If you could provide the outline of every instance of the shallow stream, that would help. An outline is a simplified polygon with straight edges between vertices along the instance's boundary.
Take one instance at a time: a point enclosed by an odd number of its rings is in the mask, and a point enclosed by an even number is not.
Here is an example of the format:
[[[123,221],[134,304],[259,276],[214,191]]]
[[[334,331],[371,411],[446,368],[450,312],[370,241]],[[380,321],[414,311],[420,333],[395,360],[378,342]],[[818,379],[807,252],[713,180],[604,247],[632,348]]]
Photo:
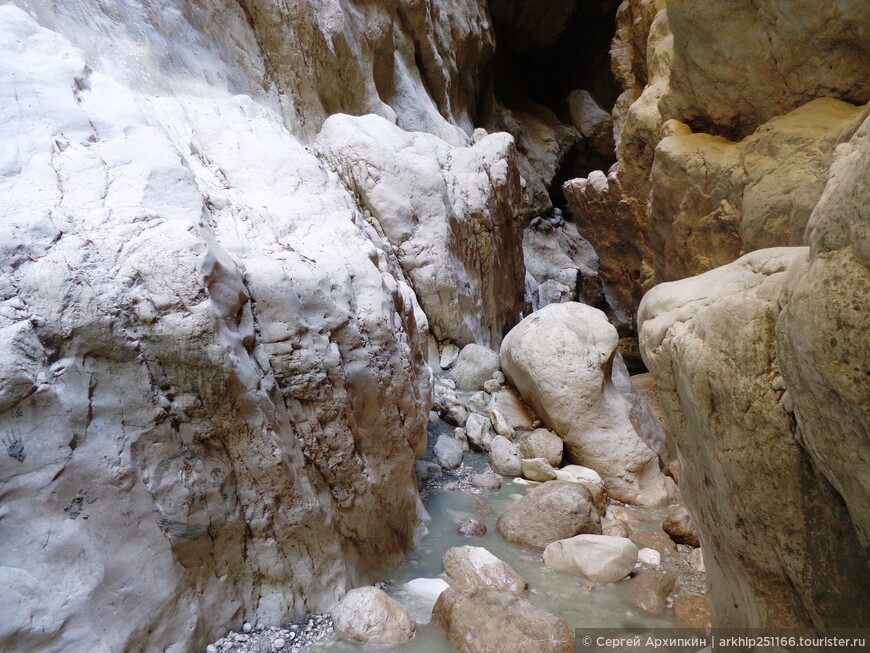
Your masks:
[[[434,598],[429,599],[407,590],[405,583],[420,578],[438,578],[442,572],[442,557],[449,548],[468,545],[484,547],[518,571],[529,583],[528,598],[534,605],[562,617],[574,628],[669,627],[676,623],[671,609],[662,616],[651,616],[635,608],[629,600],[629,588],[625,581],[607,584],[598,583],[571,574],[554,571],[544,565],[540,553],[515,546],[503,540],[496,530],[496,521],[503,510],[526,493],[535,484],[506,478],[500,490],[485,491],[470,487],[465,477],[471,472],[487,471],[485,455],[466,452],[462,469],[456,474],[444,474],[423,492],[424,502],[431,518],[428,534],[424,536],[420,546],[386,583],[383,589],[413,612],[418,623],[417,636],[402,647],[360,646],[333,639],[321,642],[308,649],[313,652],[348,653],[383,653],[394,649],[406,653],[450,653],[454,651],[441,630],[429,624]],[[457,533],[458,524],[471,516],[484,523],[488,531],[482,538],[466,538]],[[644,522],[632,528],[655,531],[667,511],[637,509]]]

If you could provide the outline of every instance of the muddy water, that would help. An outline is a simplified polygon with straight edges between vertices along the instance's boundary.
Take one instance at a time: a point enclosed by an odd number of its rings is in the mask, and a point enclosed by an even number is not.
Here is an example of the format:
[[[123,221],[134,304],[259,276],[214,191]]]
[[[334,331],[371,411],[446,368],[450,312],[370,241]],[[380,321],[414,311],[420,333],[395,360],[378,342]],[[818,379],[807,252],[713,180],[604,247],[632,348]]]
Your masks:
[[[428,534],[423,538],[420,547],[386,583],[384,590],[412,610],[418,623],[417,636],[410,642],[398,648],[359,646],[336,640],[321,643],[309,650],[314,652],[347,653],[370,653],[400,650],[404,653],[447,653],[453,651],[441,631],[428,623],[434,601],[408,591],[403,584],[417,578],[437,578],[442,572],[441,556],[451,547],[469,545],[484,547],[516,569],[529,583],[528,599],[536,606],[560,616],[574,628],[645,627],[668,627],[674,625],[673,613],[669,610],[661,617],[650,616],[636,609],[629,601],[628,588],[625,582],[602,584],[573,575],[554,571],[545,566],[539,553],[523,549],[504,541],[496,532],[496,521],[503,510],[526,493],[531,486],[506,479],[499,491],[482,491],[469,488],[467,482],[451,482],[445,474],[435,486],[424,492],[424,502],[431,518]],[[480,538],[465,538],[457,534],[457,525],[470,516],[486,524],[487,534]],[[638,510],[645,522],[633,528],[655,530],[666,511]],[[464,467],[482,471],[487,467],[482,456],[466,452]]]

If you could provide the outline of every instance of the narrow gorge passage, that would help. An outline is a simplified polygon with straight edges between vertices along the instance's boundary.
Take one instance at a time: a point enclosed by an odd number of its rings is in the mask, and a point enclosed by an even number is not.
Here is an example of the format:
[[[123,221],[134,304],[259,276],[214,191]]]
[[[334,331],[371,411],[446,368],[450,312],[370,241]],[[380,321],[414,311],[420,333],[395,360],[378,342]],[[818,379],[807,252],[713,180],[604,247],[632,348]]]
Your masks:
[[[835,10],[802,0],[622,0],[53,0],[0,0],[0,568],[0,650],[21,653],[361,651],[585,651],[583,628],[786,628],[820,638],[838,628],[863,636],[870,626],[870,241],[870,3],[840,0]],[[784,643],[781,650],[854,650]]]

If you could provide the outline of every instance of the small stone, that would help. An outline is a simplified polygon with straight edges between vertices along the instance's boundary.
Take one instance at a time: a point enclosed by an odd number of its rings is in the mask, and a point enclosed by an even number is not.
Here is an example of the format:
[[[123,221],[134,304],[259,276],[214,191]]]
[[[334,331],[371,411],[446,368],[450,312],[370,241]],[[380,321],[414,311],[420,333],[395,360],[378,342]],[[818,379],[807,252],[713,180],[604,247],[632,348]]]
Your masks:
[[[502,484],[502,477],[496,474],[484,473],[486,474],[475,474],[471,476],[470,481],[473,486],[479,489],[488,490],[498,490]]]
[[[460,445],[463,449],[464,452],[470,449],[466,429],[463,427],[454,428],[453,437]]]
[[[675,543],[668,537],[662,533],[657,531],[649,531],[637,529],[632,529],[630,537],[639,549],[644,548],[649,548],[655,550],[663,557],[669,559],[676,559],[678,555]]]
[[[249,622],[245,622],[242,627],[242,631],[246,634],[251,632],[252,630],[252,626]]]
[[[440,355],[440,367],[446,370],[451,368],[455,364],[460,352],[459,348],[455,345],[451,343],[447,343],[442,347]]]
[[[493,428],[497,434],[510,440],[514,437],[514,431],[502,413],[499,410],[495,409],[490,412],[490,418]]]
[[[600,475],[592,469],[578,465],[568,465],[556,471],[557,476],[557,480],[578,483],[593,483],[604,484]]]
[[[467,404],[468,409],[476,413],[485,413],[489,406],[491,401],[491,395],[485,391],[482,390],[472,395],[468,401]]]
[[[501,386],[499,382],[494,379],[488,379],[484,384],[483,389],[488,393],[493,394],[499,391]]]
[[[528,479],[534,481],[544,482],[555,479],[556,475],[552,467],[545,458],[521,459],[521,468],[523,476]]]
[[[505,376],[501,370],[497,370],[493,375],[492,379],[496,381],[500,384],[504,384],[506,380]]]
[[[206,653],[217,653],[217,648],[214,644],[209,644],[206,648]]]
[[[523,458],[545,458],[553,468],[557,467],[562,463],[564,443],[561,438],[555,433],[547,429],[536,429],[522,435],[517,442]],[[570,477],[560,478],[559,474],[562,470],[556,472],[558,480],[574,481],[576,479]]]
[[[638,552],[637,560],[640,562],[648,565],[657,566],[661,564],[661,555],[657,550],[650,548],[641,548]]]
[[[492,440],[495,435],[492,430],[490,421],[483,416],[472,412],[469,416],[465,426],[467,438],[470,448],[476,451],[487,452],[489,451]]]
[[[296,637],[296,633],[292,631],[291,631],[287,633],[287,638],[288,640],[292,640]]]
[[[461,523],[458,529],[458,533],[464,537],[481,537],[487,533],[486,525],[475,519],[468,519]]]
[[[278,650],[283,649],[285,645],[285,640],[281,638],[278,638],[273,641],[272,645],[273,649]]]
[[[490,466],[495,472],[504,476],[509,476],[513,477],[520,476],[522,472],[521,460],[518,448],[509,440],[497,434],[493,439],[490,445],[488,460]]]
[[[246,642],[249,640],[249,636],[245,634],[239,634],[234,637],[235,642]]]
[[[701,548],[696,548],[691,551],[690,557],[690,564],[695,571],[700,572],[705,572],[705,565],[703,556]]]

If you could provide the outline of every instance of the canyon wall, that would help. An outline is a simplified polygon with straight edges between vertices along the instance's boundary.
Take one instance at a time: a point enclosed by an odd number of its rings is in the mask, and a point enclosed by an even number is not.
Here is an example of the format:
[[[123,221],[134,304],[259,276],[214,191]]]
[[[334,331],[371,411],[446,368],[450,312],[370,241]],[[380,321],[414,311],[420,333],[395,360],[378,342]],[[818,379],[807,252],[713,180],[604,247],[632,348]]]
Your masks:
[[[527,213],[513,139],[504,134],[471,140],[480,78],[494,45],[484,4],[457,3],[448,10],[416,3],[127,2],[22,2],[0,7],[0,111],[4,127],[0,150],[2,307],[0,311],[0,425],[4,454],[0,460],[0,574],[2,578],[0,649],[21,651],[191,651],[245,620],[280,624],[308,613],[329,610],[349,588],[383,578],[411,549],[425,522],[412,465],[425,439],[433,382],[424,354],[429,336],[496,346],[525,310],[521,217]],[[353,132],[371,137],[368,148],[348,148],[342,120]],[[321,131],[329,115],[340,111],[374,116],[339,119]]]
[[[716,7],[684,0],[658,4],[636,0],[621,5],[612,53],[614,68],[624,90],[614,109],[617,168],[566,182],[564,189],[580,231],[603,257],[599,273],[628,312],[637,306],[641,352],[658,385],[680,461],[682,494],[701,532],[716,626],[865,626],[870,620],[870,602],[860,584],[870,564],[866,517],[870,389],[866,339],[870,288],[866,255],[868,189],[867,185],[870,10],[865,2],[838,2],[836,22],[819,8],[772,1],[719,3]]]

